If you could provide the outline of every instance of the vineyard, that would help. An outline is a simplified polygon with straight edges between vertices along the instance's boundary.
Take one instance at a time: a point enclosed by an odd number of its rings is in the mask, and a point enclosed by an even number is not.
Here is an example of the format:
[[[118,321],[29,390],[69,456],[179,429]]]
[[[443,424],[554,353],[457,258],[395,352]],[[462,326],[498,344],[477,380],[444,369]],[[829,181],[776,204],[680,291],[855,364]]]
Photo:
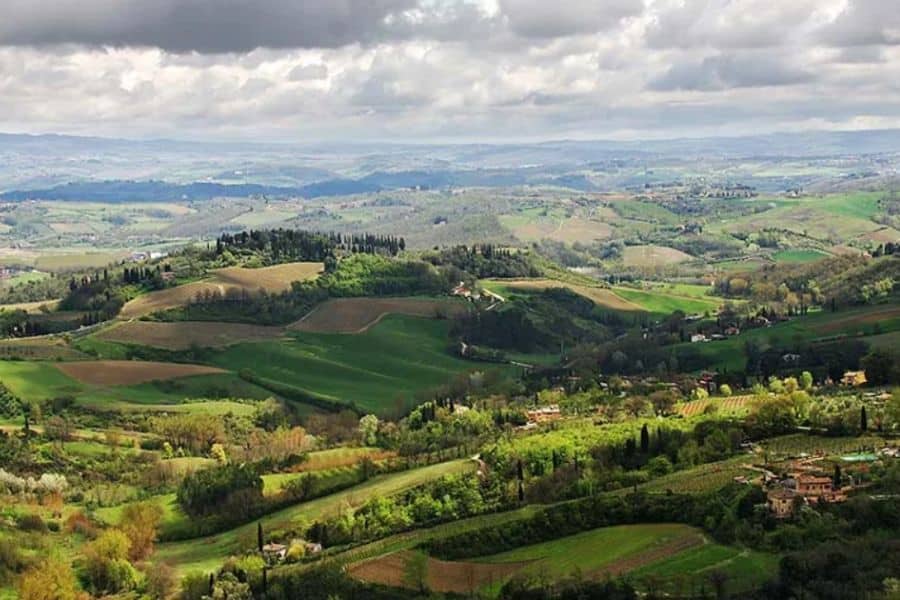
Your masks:
[[[716,398],[692,401],[681,404],[678,409],[680,415],[684,417],[690,417],[712,412],[731,415],[740,416],[749,412],[755,397],[750,395],[722,398]]]

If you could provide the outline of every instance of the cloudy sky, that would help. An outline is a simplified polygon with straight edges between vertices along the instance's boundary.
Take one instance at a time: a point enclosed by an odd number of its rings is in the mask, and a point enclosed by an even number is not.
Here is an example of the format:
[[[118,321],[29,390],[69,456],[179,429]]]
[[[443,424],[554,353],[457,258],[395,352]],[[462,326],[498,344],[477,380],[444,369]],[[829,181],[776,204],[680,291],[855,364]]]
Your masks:
[[[363,139],[427,141],[587,138],[634,138],[741,134],[787,130],[900,127],[900,11],[892,0],[363,0],[2,0],[0,27],[0,131],[68,133],[128,137],[168,137],[214,139],[348,140]]]

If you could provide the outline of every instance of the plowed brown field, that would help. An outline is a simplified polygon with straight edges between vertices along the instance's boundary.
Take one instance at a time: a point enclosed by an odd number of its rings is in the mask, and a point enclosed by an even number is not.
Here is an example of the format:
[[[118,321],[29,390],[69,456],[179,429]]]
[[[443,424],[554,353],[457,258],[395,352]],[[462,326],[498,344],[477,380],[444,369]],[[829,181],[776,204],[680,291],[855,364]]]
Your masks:
[[[224,373],[223,369],[201,365],[137,361],[98,360],[100,361],[83,361],[63,363],[56,365],[58,369],[67,375],[83,383],[95,385],[128,385],[144,383],[157,380],[165,380],[197,375]]]

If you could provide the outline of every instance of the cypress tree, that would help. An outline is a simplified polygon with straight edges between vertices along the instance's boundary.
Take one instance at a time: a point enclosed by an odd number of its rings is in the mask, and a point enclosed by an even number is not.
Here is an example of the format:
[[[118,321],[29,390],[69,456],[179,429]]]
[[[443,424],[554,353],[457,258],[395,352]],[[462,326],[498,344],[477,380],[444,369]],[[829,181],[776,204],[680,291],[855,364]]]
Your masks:
[[[646,423],[641,427],[640,438],[641,453],[646,454],[649,452],[649,432]]]
[[[257,537],[258,549],[261,554],[263,552],[264,540],[263,528],[261,522],[258,522]]]
[[[864,405],[861,409],[860,418],[860,425],[861,431],[867,431],[868,427],[866,407]]]

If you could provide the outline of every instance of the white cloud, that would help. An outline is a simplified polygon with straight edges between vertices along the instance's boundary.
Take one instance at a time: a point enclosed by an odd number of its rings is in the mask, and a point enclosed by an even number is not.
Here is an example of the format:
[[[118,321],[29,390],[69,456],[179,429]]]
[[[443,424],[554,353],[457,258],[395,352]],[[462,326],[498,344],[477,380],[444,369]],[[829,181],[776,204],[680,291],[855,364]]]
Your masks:
[[[12,15],[0,24],[0,130],[135,136],[319,138],[472,139],[688,135],[727,127],[733,133],[813,126],[842,127],[859,123],[900,124],[895,84],[900,71],[900,46],[892,43],[898,17],[878,10],[878,2],[814,0],[774,3],[767,0],[619,0],[601,3],[579,0],[407,0],[261,1],[255,11],[242,10],[250,0],[227,0],[228,9],[191,36],[178,34],[210,0],[123,1],[122,11],[108,11],[110,0],[60,0],[52,11],[26,0],[7,0]],[[276,27],[273,21],[302,10],[315,10],[302,27]]]

